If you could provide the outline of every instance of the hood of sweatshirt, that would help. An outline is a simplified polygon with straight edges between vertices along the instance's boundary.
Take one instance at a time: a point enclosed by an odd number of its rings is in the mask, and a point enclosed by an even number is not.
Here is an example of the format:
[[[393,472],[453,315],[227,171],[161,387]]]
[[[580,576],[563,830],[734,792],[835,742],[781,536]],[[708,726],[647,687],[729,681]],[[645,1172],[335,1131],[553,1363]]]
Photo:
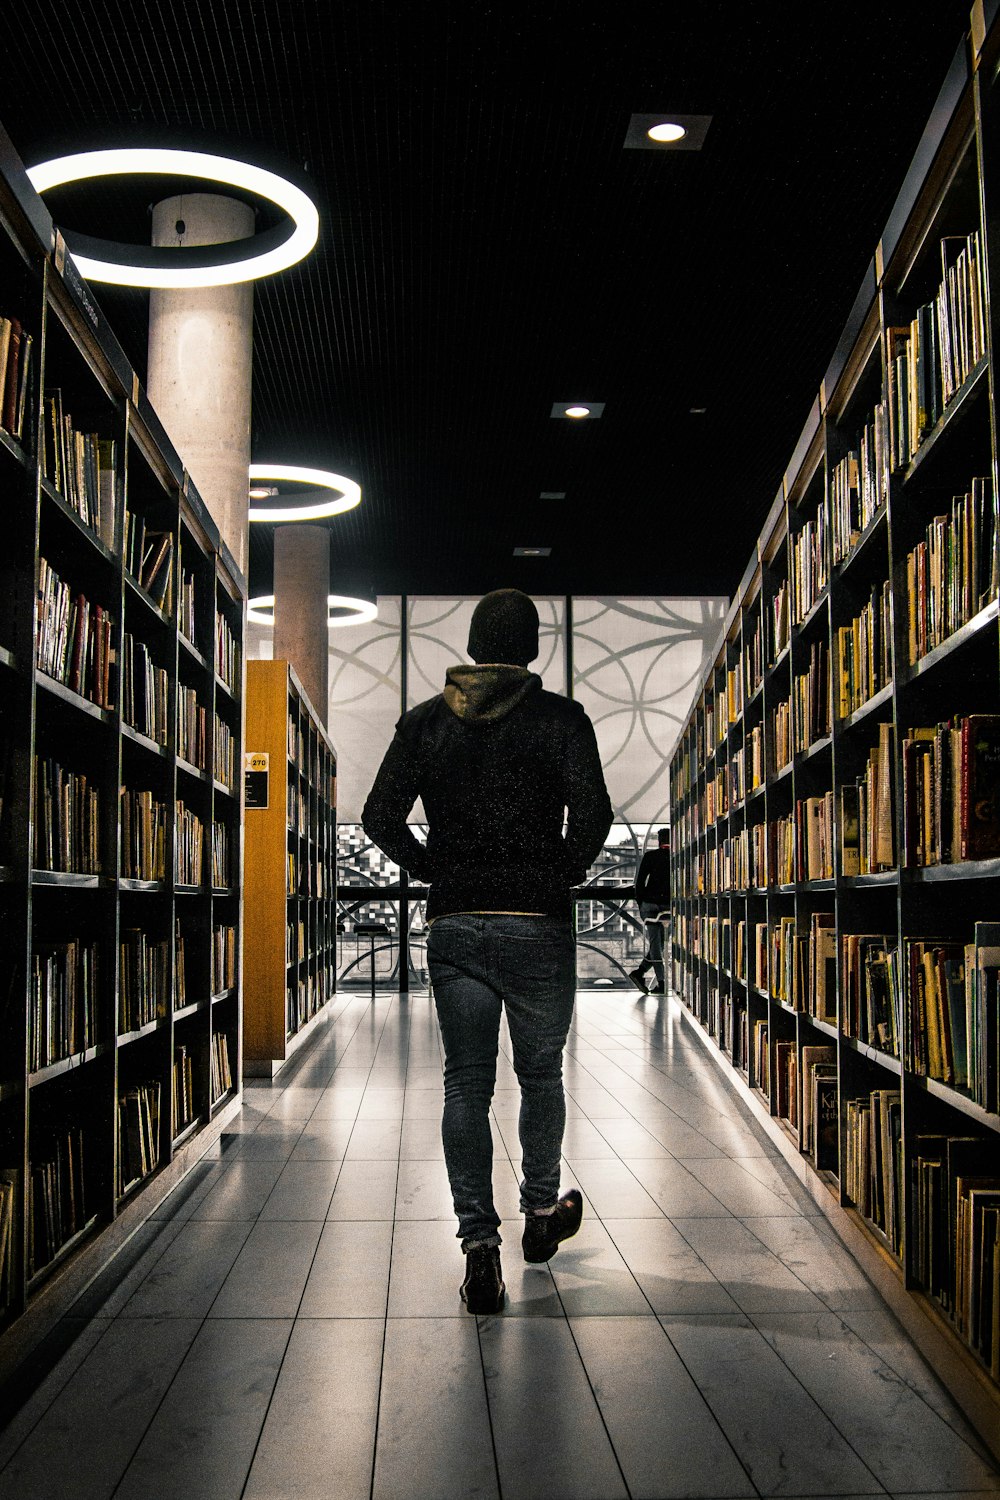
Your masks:
[[[541,676],[523,667],[504,664],[459,665],[448,669],[443,693],[444,701],[457,718],[467,723],[490,723],[503,718],[527,696],[541,688]]]

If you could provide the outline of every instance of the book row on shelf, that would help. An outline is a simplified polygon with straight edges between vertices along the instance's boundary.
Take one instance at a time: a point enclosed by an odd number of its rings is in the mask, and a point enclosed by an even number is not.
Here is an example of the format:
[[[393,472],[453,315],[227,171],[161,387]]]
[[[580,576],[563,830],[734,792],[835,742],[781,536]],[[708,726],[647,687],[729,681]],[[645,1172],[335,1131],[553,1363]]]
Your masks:
[[[154,1079],[126,1091],[119,1099],[117,1194],[122,1197],[152,1172],[159,1162],[160,1116],[160,1083]]]
[[[166,747],[168,743],[170,719],[170,677],[166,669],[156,664],[145,643],[126,632],[123,639],[122,688],[122,714],[124,722],[158,745]]]
[[[102,1039],[100,1009],[102,974],[100,942],[75,939],[35,943],[32,961],[32,1008],[29,1029],[29,1071],[33,1073],[59,1061],[85,1053]],[[171,980],[170,941],[153,939],[143,928],[122,929],[119,938],[119,1035],[129,1034],[167,1016]],[[219,925],[213,928],[211,994],[216,997],[234,989],[236,982],[236,927]],[[190,1004],[186,984],[186,939],[178,918],[174,941],[173,1010],[183,1010]],[[204,993],[192,996],[191,1004],[208,998]]]
[[[890,465],[893,470],[906,467],[986,353],[986,340],[980,236],[977,230],[968,236],[949,236],[939,240],[942,279],[935,299],[919,307],[910,325],[886,329]]]
[[[82,1231],[87,1221],[87,1207],[84,1130],[80,1124],[72,1124],[54,1139],[42,1158],[32,1161],[28,1205],[28,1238],[27,1269],[30,1280],[53,1261],[64,1245]]]
[[[97,434],[85,434],[75,431],[71,415],[63,409],[63,391],[57,389],[47,393],[44,398],[45,416],[43,427],[42,461],[44,477],[110,551],[114,549],[118,459],[117,446],[112,439],[103,439]]]
[[[948,513],[933,516],[921,541],[905,554],[905,592],[908,664],[912,667],[973,620],[1000,592],[1000,552],[996,524],[996,506],[989,477],[974,478],[968,491],[952,498]],[[834,630],[834,701],[838,720],[850,717],[893,682],[892,587],[889,578],[871,587],[868,600],[850,621]],[[811,643],[809,668],[796,676],[794,695],[771,709],[777,769],[787,763],[792,745],[801,751],[832,729],[831,705],[827,696],[828,654],[825,642]],[[743,716],[743,698],[734,688],[745,676],[739,664],[728,669],[725,693],[705,706],[704,740],[699,732],[699,745],[720,745]],[[812,608],[816,598],[812,592],[799,620]],[[799,571],[798,541],[791,566]],[[775,656],[789,643],[786,633]],[[800,536],[812,536],[810,522]],[[826,586],[825,571],[816,591]]]
[[[753,810],[747,814],[748,826],[726,835],[699,855],[695,884],[698,892],[725,893],[835,876],[835,842],[839,855],[839,873],[846,877],[893,871],[897,863],[894,790],[897,781],[893,724],[882,720],[877,727],[878,743],[870,749],[861,775],[839,787],[840,816],[835,839],[832,791],[796,801],[794,814],[767,821]],[[900,864],[907,869],[983,860],[1000,856],[1000,714],[959,715],[933,725],[909,726],[903,734],[898,778],[902,790]],[[746,800],[740,751],[733,753],[734,775],[721,766],[677,822],[682,840],[696,842],[701,833],[733,821]],[[776,760],[784,740],[774,740]]]
[[[286,1032],[289,1037],[293,1036],[334,996],[335,972],[332,967],[320,967],[314,972],[310,972],[289,980],[286,997]]]
[[[100,847],[100,798],[98,790],[89,784],[86,774],[67,771],[50,758],[35,757],[36,815],[33,831],[33,865],[38,870],[91,875],[102,874]],[[124,879],[162,883],[167,877],[167,851],[173,826],[174,874],[178,885],[199,887],[203,882],[204,821],[179,799],[172,805],[157,799],[152,791],[120,787],[121,872]],[[214,889],[229,888],[230,829],[218,819],[211,824],[211,878]]]
[[[245,581],[71,258],[54,263],[52,224],[22,174],[6,175],[13,150],[0,131],[0,256],[5,264],[4,306],[0,308],[0,447],[8,543],[0,557],[0,863],[4,941],[0,948],[0,1055],[0,1329],[24,1313],[26,1348],[72,1282],[99,1267],[113,1220],[126,1235],[202,1149],[196,1137],[224,1123],[238,1093],[243,1028],[240,955],[242,898],[235,886],[243,855],[238,782],[242,760]],[[0,1342],[0,1362],[20,1359],[13,1339]]]
[[[38,603],[38,624],[35,647],[35,664],[44,673],[105,709],[113,708],[112,668],[114,657],[112,642],[112,620],[107,610],[99,604],[92,604],[82,593],[74,594],[43,557],[39,562]]]
[[[876,404],[871,420],[863,426],[856,446],[831,469],[830,494],[832,563],[835,567],[846,560],[886,505],[888,500],[890,464],[887,421],[885,403]]]
[[[148,530],[143,516],[125,511],[125,545],[124,562],[127,570],[158,608],[168,615],[173,614],[174,538],[170,532]]]
[[[57,1131],[31,1160],[28,1205],[28,1279],[38,1277],[88,1224],[88,1174],[91,1169],[87,1129],[77,1121],[63,1131]],[[117,1107],[115,1199],[122,1200],[163,1163],[163,1151],[160,1121],[161,1085],[155,1077],[122,1090]],[[171,1140],[195,1122],[197,1108],[192,1057],[188,1045],[178,1044],[173,1061]],[[16,1198],[16,1173],[8,1169],[0,1171],[0,1290],[11,1298]],[[216,1105],[233,1089],[229,1037],[224,1031],[213,1031],[211,1045],[211,1104]]]
[[[982,1431],[1000,1431],[1000,711],[1000,530],[998,524],[995,354],[997,221],[990,191],[996,164],[1000,28],[984,44],[992,66],[952,75],[874,258],[731,607],[671,761],[673,985],[786,1153],[817,1173],[814,1191],[891,1295],[897,1297]]]
[[[20,442],[25,438],[25,421],[28,414],[28,394],[33,373],[32,358],[35,336],[15,317],[0,317],[0,424],[5,432]]]
[[[62,489],[65,473],[57,466],[47,475],[56,494],[77,513],[110,552],[114,549],[118,462],[116,444],[76,435],[82,456],[69,494]],[[62,682],[68,683],[76,649],[77,610],[89,602],[63,582],[48,561],[39,563],[38,608],[39,618],[38,665]],[[171,618],[174,614],[176,536],[172,532],[149,527],[143,514],[126,510],[124,514],[124,568],[158,609]],[[227,692],[238,695],[241,673],[239,640],[223,610],[215,610],[214,668]],[[197,636],[196,576],[193,570],[184,570],[179,584],[176,614],[181,636],[194,646]],[[106,697],[93,699],[106,707],[112,706]],[[93,464],[86,455],[93,449]],[[66,623],[72,605],[72,622]],[[59,666],[47,666],[50,659]]]
[[[230,1061],[228,1038],[224,1032],[214,1032],[212,1038],[211,1061],[211,1098],[214,1105],[225,1095],[232,1090],[233,1082]]]

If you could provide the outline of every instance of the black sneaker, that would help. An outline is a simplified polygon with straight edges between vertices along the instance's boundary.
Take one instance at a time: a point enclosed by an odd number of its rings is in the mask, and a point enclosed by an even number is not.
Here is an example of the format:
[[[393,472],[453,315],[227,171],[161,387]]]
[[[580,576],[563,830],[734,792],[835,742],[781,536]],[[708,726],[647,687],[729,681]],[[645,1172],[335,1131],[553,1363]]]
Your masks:
[[[649,993],[641,970],[637,969],[629,972],[628,977],[639,991],[645,995]]]
[[[522,1245],[525,1261],[534,1264],[546,1262],[553,1256],[562,1241],[576,1234],[582,1222],[583,1200],[580,1191],[572,1188],[560,1198],[553,1212],[548,1215],[526,1214]]]
[[[502,1279],[499,1246],[472,1248],[466,1255],[466,1277],[460,1289],[460,1296],[470,1314],[495,1314],[502,1311],[505,1301],[505,1285]]]

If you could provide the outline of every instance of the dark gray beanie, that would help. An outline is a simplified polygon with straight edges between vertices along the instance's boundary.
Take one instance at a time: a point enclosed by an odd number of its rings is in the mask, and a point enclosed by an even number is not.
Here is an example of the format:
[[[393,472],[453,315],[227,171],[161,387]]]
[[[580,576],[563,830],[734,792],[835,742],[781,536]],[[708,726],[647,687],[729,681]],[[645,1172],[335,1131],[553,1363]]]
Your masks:
[[[476,663],[499,663],[526,666],[537,657],[539,649],[539,616],[534,602],[520,590],[510,588],[493,591],[482,598],[473,612],[468,642],[468,653]]]

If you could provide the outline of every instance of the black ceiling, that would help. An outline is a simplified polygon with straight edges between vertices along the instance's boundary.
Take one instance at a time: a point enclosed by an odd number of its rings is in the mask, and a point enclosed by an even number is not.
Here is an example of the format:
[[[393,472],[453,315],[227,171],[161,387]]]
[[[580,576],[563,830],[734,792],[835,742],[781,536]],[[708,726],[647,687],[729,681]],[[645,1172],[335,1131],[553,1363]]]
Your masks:
[[[321,211],[321,243],[303,265],[256,286],[253,458],[327,465],[361,480],[362,507],[332,522],[335,584],[369,573],[381,592],[474,593],[510,582],[540,593],[730,593],[739,579],[965,24],[970,0],[789,6],[659,0],[459,4],[441,0],[74,0],[74,4],[7,6],[2,120],[27,164],[86,146],[158,141],[281,157],[304,169]],[[71,228],[148,239],[149,182],[125,191],[96,184],[48,204]],[[703,152],[623,151],[630,114],[661,109],[714,116]],[[145,370],[146,294],[98,288],[98,296],[136,368]],[[603,400],[605,417],[590,424],[549,418],[555,399]],[[270,581],[270,528],[254,527],[250,584],[258,592]],[[513,560],[514,545],[551,545],[549,559]],[[539,500],[540,491],[566,491],[566,500]]]

